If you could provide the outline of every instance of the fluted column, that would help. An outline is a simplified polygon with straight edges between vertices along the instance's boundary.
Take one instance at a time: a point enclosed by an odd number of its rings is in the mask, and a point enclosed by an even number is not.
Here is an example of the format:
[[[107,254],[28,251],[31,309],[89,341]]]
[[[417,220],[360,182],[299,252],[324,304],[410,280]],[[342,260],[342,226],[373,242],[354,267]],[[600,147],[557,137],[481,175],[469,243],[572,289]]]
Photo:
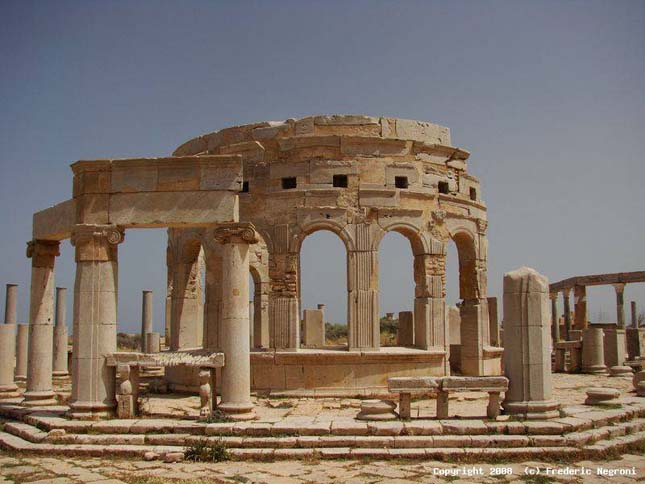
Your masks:
[[[53,357],[54,287],[54,265],[56,256],[60,254],[58,241],[35,240],[28,243],[27,256],[32,259],[32,269],[30,303],[27,387],[22,404],[28,406],[52,405],[57,403],[52,383]]]
[[[570,302],[570,294],[571,288],[564,288],[562,294],[563,295],[564,313],[565,340],[568,341],[570,340],[571,321]]]
[[[115,370],[106,365],[105,356],[116,351],[118,280],[118,244],[123,241],[124,235],[122,230],[112,225],[76,225],[73,230],[71,242],[75,248],[76,274],[74,293],[72,381],[72,392],[69,415],[73,418],[89,419],[110,415],[116,406],[115,395]]]
[[[621,329],[625,329],[625,323],[624,300],[624,292],[625,284],[623,283],[613,284],[616,292],[616,314],[617,328]]]
[[[141,351],[146,352],[148,347],[147,344],[147,335],[153,331],[153,292],[145,289],[142,293],[141,339]]]
[[[6,289],[5,314],[5,324],[0,325],[0,399],[12,398],[18,396],[17,389],[18,388],[14,381],[14,372],[16,349],[16,309],[17,287],[15,284],[7,284]]]
[[[250,378],[249,321],[248,303],[249,299],[249,244],[258,243],[258,235],[251,223],[231,223],[218,226],[214,231],[213,236],[221,245],[221,284],[222,292],[220,320],[222,338],[220,346],[225,356],[225,362],[221,372],[221,401],[218,408],[236,420],[247,420],[256,418],[250,394],[251,382]]]
[[[558,293],[556,292],[549,295],[551,302],[551,331],[553,346],[554,349],[556,344],[560,339],[560,331],[558,318],[557,301]]]
[[[54,353],[53,360],[53,377],[63,378],[69,376],[68,367],[68,342],[67,319],[66,305],[67,299],[67,288],[58,287],[56,290],[56,314],[54,330],[54,344],[53,349]]]

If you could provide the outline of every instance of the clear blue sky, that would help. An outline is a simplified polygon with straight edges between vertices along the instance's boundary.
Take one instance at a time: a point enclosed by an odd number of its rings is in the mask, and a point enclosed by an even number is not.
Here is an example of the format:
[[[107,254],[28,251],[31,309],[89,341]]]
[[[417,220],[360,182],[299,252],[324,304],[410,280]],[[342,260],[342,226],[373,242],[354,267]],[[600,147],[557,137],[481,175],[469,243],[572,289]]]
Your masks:
[[[480,177],[489,212],[489,292],[499,297],[503,273],[522,265],[530,265],[555,280],[579,274],[645,269],[645,172],[642,140],[645,133],[645,10],[644,1],[278,1],[236,2],[118,1],[40,2],[3,0],[0,4],[0,204],[1,250],[0,283],[20,283],[19,320],[27,321],[30,264],[24,253],[34,212],[71,196],[71,163],[77,159],[166,155],[191,136],[242,123],[328,113],[363,113],[432,121],[451,127],[453,143],[472,151],[469,170]],[[165,276],[165,236],[163,231],[129,231],[120,250],[120,329],[133,330],[139,326],[141,289],[155,290],[156,329],[162,329]],[[304,306],[325,302],[331,320],[344,320],[345,269],[341,243],[328,233],[318,233],[304,243]],[[394,234],[385,239],[381,254],[382,312],[412,309],[412,256],[407,241]],[[73,252],[67,241],[57,262],[57,284],[73,288]],[[590,290],[590,315],[601,311],[614,318],[613,288]],[[645,284],[628,286],[626,297],[645,307]],[[456,263],[453,249],[449,263],[449,300],[456,300]],[[327,264],[311,254],[331,254],[339,264]]]

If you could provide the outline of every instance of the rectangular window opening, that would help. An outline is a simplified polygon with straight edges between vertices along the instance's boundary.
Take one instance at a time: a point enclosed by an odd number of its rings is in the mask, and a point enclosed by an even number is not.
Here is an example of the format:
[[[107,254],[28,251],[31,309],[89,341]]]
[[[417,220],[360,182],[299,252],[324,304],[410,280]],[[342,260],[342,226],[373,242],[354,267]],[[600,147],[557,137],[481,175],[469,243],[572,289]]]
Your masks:
[[[438,187],[439,193],[444,194],[448,194],[449,192],[449,186],[448,182],[444,181],[440,181],[439,183],[438,181]]]
[[[286,178],[282,178],[282,188],[285,189],[293,189],[297,187],[297,178],[295,177],[284,177]]]
[[[348,179],[347,175],[341,175],[333,175],[333,187],[347,188],[348,186]]]
[[[396,188],[405,189],[409,188],[408,187],[408,177],[406,176],[395,176],[395,184]]]
[[[249,191],[249,181],[243,181],[242,188],[241,192],[244,193],[248,193]]]
[[[471,186],[469,190],[470,194],[470,199],[474,201],[478,200],[477,199],[477,192],[476,188],[472,187]]]

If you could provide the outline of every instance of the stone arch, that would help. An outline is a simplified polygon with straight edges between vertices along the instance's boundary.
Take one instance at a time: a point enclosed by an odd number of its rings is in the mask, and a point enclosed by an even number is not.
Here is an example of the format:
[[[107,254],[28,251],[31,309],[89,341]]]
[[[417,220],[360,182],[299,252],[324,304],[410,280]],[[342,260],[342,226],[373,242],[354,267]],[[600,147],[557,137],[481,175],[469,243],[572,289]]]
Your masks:
[[[455,244],[457,250],[459,266],[459,292],[461,300],[476,299],[480,297],[478,284],[477,271],[477,258],[476,239],[470,231],[463,230],[459,230],[451,234],[451,239]]]
[[[396,232],[401,234],[410,242],[413,254],[414,256],[421,254],[430,253],[430,245],[422,229],[418,225],[408,222],[396,222],[382,227],[375,235],[373,241],[373,250],[378,251],[382,240],[388,232]]]
[[[340,238],[348,252],[355,250],[355,242],[353,236],[347,226],[332,220],[323,219],[310,222],[303,226],[298,226],[298,230],[294,230],[292,233],[290,248],[290,252],[295,253],[300,253],[303,241],[309,235],[322,230],[331,232],[335,234]]]

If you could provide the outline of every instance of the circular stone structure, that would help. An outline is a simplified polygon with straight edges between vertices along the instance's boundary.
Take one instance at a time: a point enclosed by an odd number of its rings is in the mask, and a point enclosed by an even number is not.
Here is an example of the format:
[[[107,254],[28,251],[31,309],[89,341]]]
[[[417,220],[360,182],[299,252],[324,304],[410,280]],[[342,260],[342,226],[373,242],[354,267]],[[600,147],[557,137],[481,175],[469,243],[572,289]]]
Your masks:
[[[461,307],[461,373],[467,375],[500,375],[501,348],[491,347],[487,300],[487,218],[479,181],[467,173],[468,151],[452,146],[449,128],[426,122],[359,115],[329,115],[237,126],[193,138],[176,149],[172,156],[239,155],[243,163],[243,179],[239,180],[239,221],[252,223],[262,238],[250,255],[250,269],[255,285],[251,363],[253,389],[268,391],[313,390],[327,394],[362,394],[373,389],[385,389],[388,376],[442,376],[450,373],[445,298],[445,267],[447,244],[454,241],[458,252]],[[170,228],[168,246],[168,281],[167,338],[173,350],[203,345],[212,351],[222,347],[219,313],[223,295],[216,279],[207,277],[202,289],[199,274],[203,264],[218,265],[218,245],[203,243],[199,229]],[[300,251],[304,238],[319,230],[331,231],[343,241],[346,251],[348,348],[303,347],[301,340]],[[411,344],[401,347],[380,348],[378,259],[379,243],[390,230],[404,235],[410,242],[414,259],[409,270],[414,273],[415,291],[409,298],[414,311]],[[189,386],[185,375],[169,375],[171,387]]]

